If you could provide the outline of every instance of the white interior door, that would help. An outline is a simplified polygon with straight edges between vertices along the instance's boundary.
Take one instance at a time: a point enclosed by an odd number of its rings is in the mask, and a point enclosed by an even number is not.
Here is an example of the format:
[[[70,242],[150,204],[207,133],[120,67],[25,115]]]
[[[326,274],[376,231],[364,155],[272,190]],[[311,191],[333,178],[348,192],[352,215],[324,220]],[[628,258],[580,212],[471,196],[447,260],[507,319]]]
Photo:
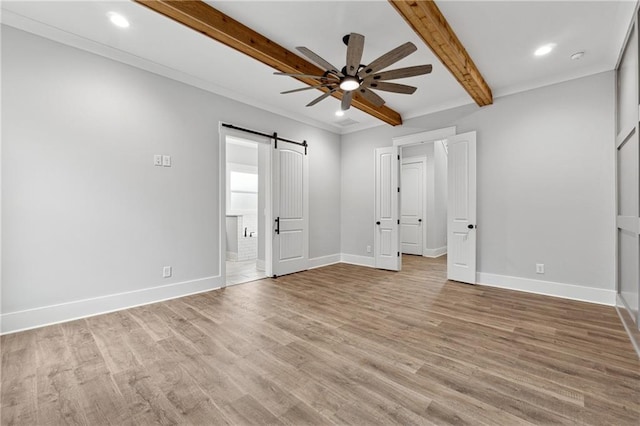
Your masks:
[[[448,137],[448,207],[447,230],[447,248],[448,252],[447,267],[448,279],[474,284],[476,280],[476,131]]]
[[[309,227],[308,212],[308,159],[304,147],[278,140],[276,145],[272,141],[272,194],[272,275],[278,276],[306,270],[308,266]]]
[[[425,225],[424,218],[424,177],[426,161],[423,159],[414,161],[408,160],[402,163],[401,171],[401,181],[402,185],[401,202],[401,225],[400,229],[401,241],[401,252],[406,254],[423,255],[423,226]]]
[[[376,268],[399,271],[401,267],[401,260],[399,248],[399,219],[398,204],[399,188],[398,184],[399,170],[398,147],[376,148],[375,153],[375,238],[374,242],[375,254],[375,264]]]

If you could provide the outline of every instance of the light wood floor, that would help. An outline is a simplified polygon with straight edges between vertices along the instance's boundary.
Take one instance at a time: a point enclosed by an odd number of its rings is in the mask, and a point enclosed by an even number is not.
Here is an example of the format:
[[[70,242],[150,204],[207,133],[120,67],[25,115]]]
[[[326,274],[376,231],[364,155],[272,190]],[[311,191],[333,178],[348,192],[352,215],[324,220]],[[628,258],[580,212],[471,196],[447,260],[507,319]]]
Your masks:
[[[272,280],[267,279],[217,291],[2,337],[2,424],[42,425],[47,424],[333,424],[475,424],[497,425],[546,424],[638,425],[640,417],[640,363],[613,308],[444,281],[445,261],[404,256],[405,271],[396,273],[340,264]]]

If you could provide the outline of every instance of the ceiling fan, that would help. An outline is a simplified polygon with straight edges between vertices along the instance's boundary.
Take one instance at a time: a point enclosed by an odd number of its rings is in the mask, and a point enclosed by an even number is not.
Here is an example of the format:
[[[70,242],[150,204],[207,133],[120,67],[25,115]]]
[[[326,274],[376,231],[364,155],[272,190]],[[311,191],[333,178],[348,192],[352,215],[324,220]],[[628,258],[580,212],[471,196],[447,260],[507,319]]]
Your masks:
[[[385,103],[384,99],[372,90],[376,90],[406,94],[413,94],[417,88],[413,86],[386,82],[392,80],[427,74],[432,71],[432,65],[420,65],[379,72],[411,54],[417,50],[416,46],[410,42],[405,43],[379,57],[367,65],[360,64],[363,52],[365,36],[356,33],[352,33],[343,37],[343,42],[347,45],[346,60],[346,65],[340,70],[336,67],[306,47],[295,48],[317,65],[326,70],[322,75],[299,74],[278,72],[273,74],[295,77],[303,77],[317,79],[319,84],[283,92],[280,94],[287,94],[306,90],[327,88],[326,92],[306,105],[308,107],[316,104],[339,90],[343,91],[341,110],[349,109],[353,96],[356,91],[365,99],[379,108]]]

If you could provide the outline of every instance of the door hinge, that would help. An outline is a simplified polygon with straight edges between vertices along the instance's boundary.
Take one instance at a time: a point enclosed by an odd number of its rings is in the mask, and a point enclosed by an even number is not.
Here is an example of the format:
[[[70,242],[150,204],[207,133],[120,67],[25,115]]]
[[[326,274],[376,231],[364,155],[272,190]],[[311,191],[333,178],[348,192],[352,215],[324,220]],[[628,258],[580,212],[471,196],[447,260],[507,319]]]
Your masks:
[[[400,155],[398,153],[397,157],[399,161],[400,159]]]
[[[400,188],[398,186],[397,190],[398,194],[400,192]]]
[[[400,220],[398,218],[397,222],[398,226],[400,224]]]
[[[278,139],[277,132],[274,132],[272,137],[274,140],[274,149],[277,149],[278,147]]]
[[[399,257],[400,257],[400,253],[398,250],[397,255]]]

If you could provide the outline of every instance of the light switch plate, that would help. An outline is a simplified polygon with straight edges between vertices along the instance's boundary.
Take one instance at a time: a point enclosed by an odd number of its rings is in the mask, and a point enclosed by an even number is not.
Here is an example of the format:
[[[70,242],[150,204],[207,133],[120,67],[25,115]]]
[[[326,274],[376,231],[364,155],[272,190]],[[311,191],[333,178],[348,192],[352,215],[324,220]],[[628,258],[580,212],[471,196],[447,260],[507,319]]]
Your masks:
[[[172,267],[170,266],[164,266],[163,269],[163,278],[167,278],[172,276]]]
[[[165,167],[171,167],[171,156],[167,155],[163,155],[162,158],[162,165]]]

